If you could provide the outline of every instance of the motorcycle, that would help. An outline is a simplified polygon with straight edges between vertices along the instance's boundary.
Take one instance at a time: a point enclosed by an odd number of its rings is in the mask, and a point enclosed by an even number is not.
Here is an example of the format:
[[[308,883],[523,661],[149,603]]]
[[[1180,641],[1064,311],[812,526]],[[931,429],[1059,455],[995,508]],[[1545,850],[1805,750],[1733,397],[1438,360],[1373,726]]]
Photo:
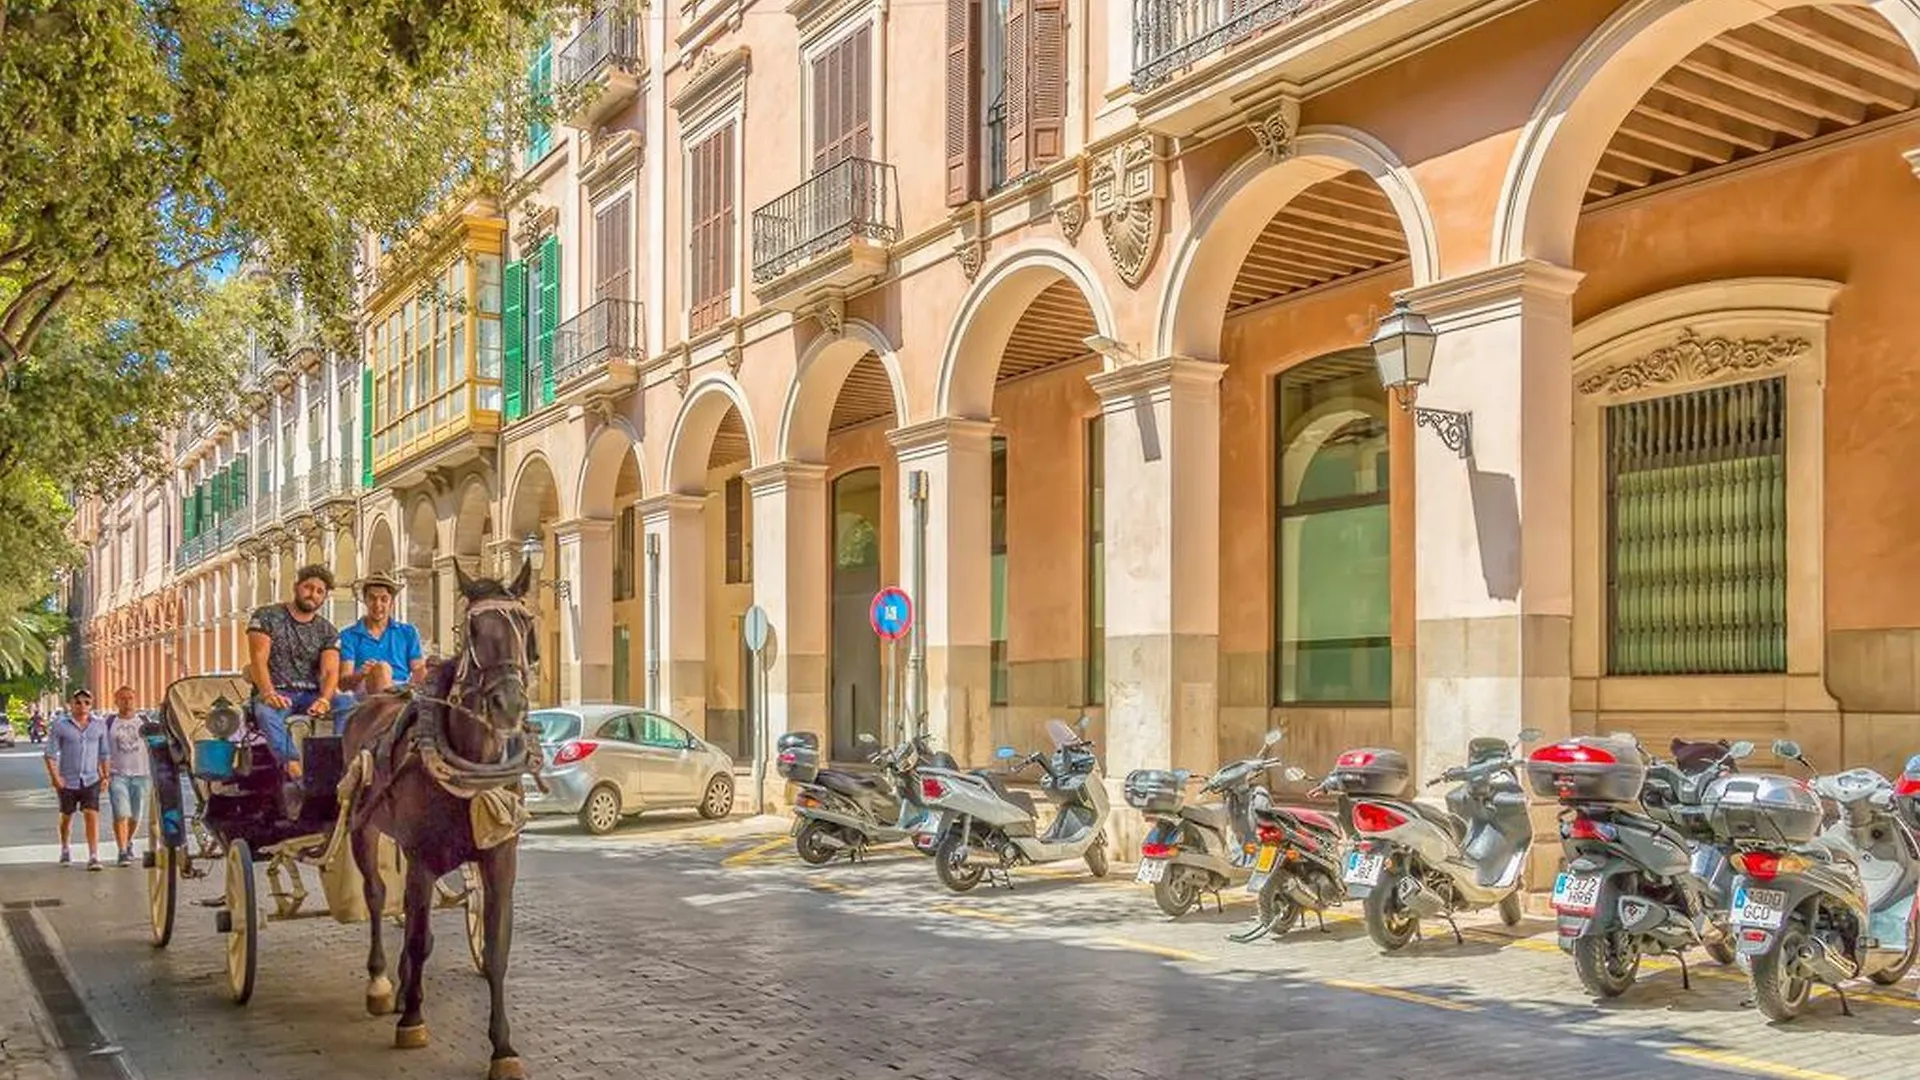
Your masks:
[[[921,793],[928,807],[942,814],[944,825],[933,859],[941,882],[957,894],[971,890],[988,874],[996,874],[1011,889],[1010,871],[1015,867],[1084,858],[1094,877],[1104,877],[1109,868],[1103,827],[1110,808],[1093,746],[1083,735],[1091,721],[1083,717],[1077,730],[1057,719],[1048,721],[1047,730],[1055,750],[1021,756],[1011,747],[1001,747],[995,756],[1010,763],[1010,773],[1037,763],[1043,771],[1042,792],[1059,808],[1047,831],[1036,835],[1037,809],[1029,793],[1010,790],[1001,777],[984,771],[964,772],[957,769],[924,768],[920,770]]]
[[[1838,991],[1843,1013],[1852,1015],[1841,983],[1861,976],[1886,987],[1899,983],[1915,963],[1920,944],[1915,895],[1920,892],[1920,846],[1896,806],[1895,786],[1874,770],[1862,768],[1821,776],[1792,741],[1780,740],[1773,747],[1776,757],[1797,762],[1815,775],[1811,782],[1765,775],[1724,778],[1714,784],[1706,798],[1715,827],[1735,845],[1735,881],[1730,917],[1738,935],[1738,953],[1748,961],[1751,1001],[1772,1021],[1790,1021],[1803,1010],[1816,983],[1831,985]]]
[[[1574,738],[1535,750],[1525,768],[1534,793],[1562,805],[1559,830],[1566,856],[1565,869],[1557,876],[1552,897],[1561,949],[1571,954],[1582,985],[1595,996],[1609,998],[1625,993],[1635,982],[1643,955],[1671,953],[1680,959],[1684,987],[1690,984],[1684,952],[1695,944],[1706,948],[1724,962],[1730,962],[1723,909],[1714,910],[1713,881],[1727,879],[1724,853],[1682,831],[1673,821],[1706,823],[1697,811],[1705,790],[1731,763],[1752,753],[1751,743],[1736,743],[1711,758],[1695,748],[1714,744],[1675,743],[1676,750],[1689,749],[1690,773],[1677,765],[1653,761],[1629,735],[1606,738]],[[1636,813],[1635,801],[1656,805],[1667,820],[1657,820],[1652,809]]]
[[[30,723],[28,730],[31,744],[40,744],[46,739],[48,731],[47,724],[39,719]]]
[[[1176,919],[1199,904],[1203,896],[1246,881],[1252,872],[1254,840],[1253,805],[1268,798],[1266,788],[1253,779],[1280,762],[1260,756],[1229,763],[1213,774],[1198,793],[1200,797],[1219,793],[1225,805],[1185,803],[1180,792],[1191,775],[1187,770],[1136,770],[1128,774],[1122,789],[1129,804],[1154,818],[1142,845],[1136,882],[1152,885],[1156,902],[1164,914]],[[1263,740],[1263,747],[1272,747],[1281,740],[1281,732],[1271,730]]]
[[[1324,912],[1347,899],[1343,870],[1346,858],[1341,825],[1338,819],[1309,808],[1274,805],[1270,799],[1257,799],[1253,808],[1259,850],[1246,889],[1257,897],[1257,924],[1248,931],[1230,936],[1230,940],[1246,944],[1265,935],[1282,936],[1310,910],[1317,916],[1321,930],[1325,931]],[[1288,767],[1284,774],[1291,783],[1309,778],[1299,767]],[[1324,793],[1323,785],[1308,792],[1310,798]]]
[[[1517,749],[1540,738],[1537,729],[1526,729],[1514,745],[1497,738],[1474,738],[1469,744],[1467,765],[1451,767],[1426,786],[1454,782],[1443,809],[1404,798],[1411,774],[1404,755],[1392,750],[1364,749],[1342,753],[1322,787],[1351,799],[1350,820],[1357,839],[1344,874],[1348,894],[1362,900],[1368,934],[1383,951],[1398,951],[1418,935],[1420,918],[1446,918],[1458,942],[1464,942],[1453,915],[1496,906],[1505,925],[1516,926],[1523,916],[1520,891],[1532,834],[1527,798],[1515,773]]]
[[[873,735],[862,732],[857,741],[869,751],[869,761],[881,767],[880,775],[871,779],[841,770],[817,768],[817,750],[811,742],[811,733],[790,733],[777,745],[776,765],[782,775],[799,785],[794,804],[795,822],[790,831],[799,859],[810,865],[822,865],[844,852],[851,861],[863,861],[870,846],[907,840],[922,854],[931,854],[939,822],[920,797],[918,767],[923,759],[932,765],[951,768],[955,764],[949,753],[931,751],[924,735],[889,749],[879,747]]]

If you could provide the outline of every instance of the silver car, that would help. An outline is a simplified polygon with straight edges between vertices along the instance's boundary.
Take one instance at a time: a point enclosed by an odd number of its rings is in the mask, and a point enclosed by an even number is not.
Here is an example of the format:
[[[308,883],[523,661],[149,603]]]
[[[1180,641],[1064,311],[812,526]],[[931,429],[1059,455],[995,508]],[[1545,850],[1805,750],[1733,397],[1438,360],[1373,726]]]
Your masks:
[[[733,761],[727,754],[664,716],[625,704],[585,704],[534,710],[528,720],[540,730],[545,765],[541,774],[549,790],[543,796],[529,777],[524,779],[528,810],[535,814],[574,814],[587,832],[600,836],[613,830],[623,817],[649,810],[694,808],[708,820],[729,815],[734,801]]]

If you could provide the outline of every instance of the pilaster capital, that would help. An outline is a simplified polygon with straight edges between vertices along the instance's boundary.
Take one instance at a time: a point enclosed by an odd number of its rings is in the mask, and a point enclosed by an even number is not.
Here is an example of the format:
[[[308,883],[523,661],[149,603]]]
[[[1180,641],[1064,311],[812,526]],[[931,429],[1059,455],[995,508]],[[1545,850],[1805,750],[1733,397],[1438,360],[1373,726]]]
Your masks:
[[[941,417],[887,431],[887,438],[901,462],[933,456],[946,452],[971,450],[983,453],[989,451],[995,426],[991,421],[956,417]]]
[[[434,574],[430,568],[409,566],[398,569],[396,573],[406,587],[412,588],[424,587]]]
[[[1527,303],[1565,303],[1585,276],[1584,272],[1533,258],[1483,269],[1395,292],[1393,296],[1424,316],[1441,332],[1519,314]]]
[[[1144,394],[1150,397],[1169,397],[1187,391],[1215,392],[1227,366],[1217,362],[1184,357],[1167,357],[1160,359],[1127,364],[1089,375],[1088,382],[1106,408],[1129,407],[1135,399]]]
[[[818,489],[824,486],[827,469],[826,464],[794,461],[781,461],[750,469],[740,474],[755,499],[783,493],[791,489]]]
[[[557,542],[562,544],[575,543],[591,540],[604,540],[611,536],[614,525],[612,519],[574,518],[556,523],[551,527]]]
[[[696,513],[704,507],[704,499],[700,496],[672,493],[666,493],[639,500],[634,504],[637,512],[647,527],[657,526],[673,516]]]

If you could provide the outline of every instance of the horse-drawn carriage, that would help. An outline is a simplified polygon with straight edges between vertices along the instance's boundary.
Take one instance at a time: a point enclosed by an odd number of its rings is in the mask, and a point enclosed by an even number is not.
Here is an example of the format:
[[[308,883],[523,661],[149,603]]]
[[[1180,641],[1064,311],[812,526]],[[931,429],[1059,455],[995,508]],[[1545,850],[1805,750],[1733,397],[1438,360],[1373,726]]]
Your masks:
[[[339,786],[347,770],[340,736],[302,729],[311,725],[297,718],[290,727],[301,746],[304,773],[297,785],[286,785],[279,763],[251,718],[251,686],[242,675],[211,674],[184,678],[169,686],[163,710],[143,727],[149,751],[153,787],[150,849],[147,859],[152,945],[164,948],[172,939],[182,879],[206,878],[209,868],[195,864],[219,860],[224,868],[224,895],[201,903],[216,908],[216,927],[226,936],[228,989],[235,1003],[245,1004],[253,993],[262,923],[329,916],[342,923],[359,923],[376,914],[399,918],[405,870],[402,858],[391,840],[380,840],[379,871],[387,883],[385,912],[369,913],[350,846]],[[483,967],[483,894],[472,866],[461,868],[459,888],[437,885],[439,907],[464,906],[470,953],[477,970]],[[302,866],[316,872],[327,906],[309,908]],[[272,910],[264,913],[256,895],[256,865],[264,861]],[[182,780],[191,784],[195,804],[190,813],[184,805]]]

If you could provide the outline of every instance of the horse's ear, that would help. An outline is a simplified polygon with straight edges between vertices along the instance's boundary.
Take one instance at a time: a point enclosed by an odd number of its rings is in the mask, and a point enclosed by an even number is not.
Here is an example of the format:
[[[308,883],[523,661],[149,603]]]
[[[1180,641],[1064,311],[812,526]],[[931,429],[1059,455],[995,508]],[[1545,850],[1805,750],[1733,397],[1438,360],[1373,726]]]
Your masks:
[[[474,596],[475,583],[466,573],[456,558],[454,565],[457,585],[463,597],[470,599]]]
[[[532,565],[530,560],[523,560],[521,568],[509,589],[510,594],[516,599],[522,598],[531,586]]]

